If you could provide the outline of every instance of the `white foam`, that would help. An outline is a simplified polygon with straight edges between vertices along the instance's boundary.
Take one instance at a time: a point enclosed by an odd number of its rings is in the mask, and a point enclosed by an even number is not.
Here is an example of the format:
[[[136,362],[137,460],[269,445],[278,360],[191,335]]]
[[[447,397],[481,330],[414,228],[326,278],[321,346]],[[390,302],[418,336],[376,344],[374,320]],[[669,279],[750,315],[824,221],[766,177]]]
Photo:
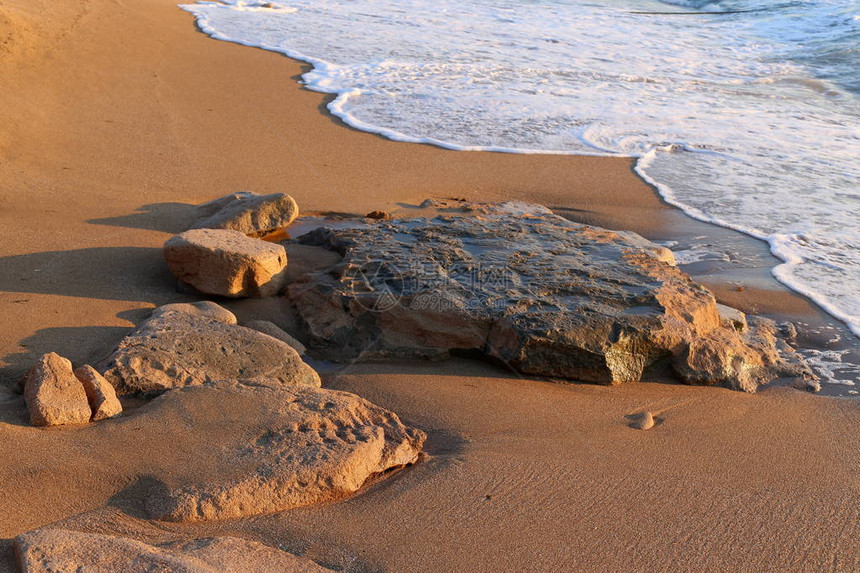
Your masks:
[[[854,387],[860,378],[860,368],[856,365],[842,362],[843,356],[849,352],[849,350],[826,350],[822,351],[811,349],[801,351],[804,357],[812,368],[818,373],[823,383]]]

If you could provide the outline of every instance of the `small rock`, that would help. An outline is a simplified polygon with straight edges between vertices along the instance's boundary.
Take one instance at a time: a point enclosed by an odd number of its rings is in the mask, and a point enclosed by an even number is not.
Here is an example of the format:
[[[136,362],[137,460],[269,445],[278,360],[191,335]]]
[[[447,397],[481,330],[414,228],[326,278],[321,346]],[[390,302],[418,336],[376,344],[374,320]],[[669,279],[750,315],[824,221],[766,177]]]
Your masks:
[[[819,378],[812,376],[799,376],[794,378],[790,385],[797,389],[812,393],[816,393],[821,391],[821,384]]]
[[[153,519],[182,522],[227,519],[273,513],[316,503],[336,500],[357,491],[373,477],[417,461],[426,436],[419,430],[405,426],[395,414],[350,393],[303,386],[286,386],[277,381],[259,379],[252,381],[225,381],[168,391],[148,405],[147,415],[172,419],[179,417],[202,433],[207,431],[206,424],[223,425],[223,420],[207,418],[209,412],[223,411],[223,403],[244,414],[231,431],[232,440],[218,444],[216,467],[223,468],[216,479],[192,483],[167,478],[162,487],[153,488],[147,501],[147,510]]]
[[[122,412],[122,406],[116,395],[115,389],[102,375],[91,366],[85,365],[74,370],[75,375],[81,383],[85,391],[92,413],[92,422],[113,417]]]
[[[652,428],[655,424],[654,417],[650,411],[645,411],[637,415],[633,416],[630,425],[631,428],[641,430],[647,430]]]
[[[91,411],[83,385],[74,374],[71,362],[55,353],[50,353],[42,356],[27,374],[24,389],[24,395],[30,414],[30,423],[35,426],[50,426],[70,424],[87,424],[91,419]]]
[[[287,194],[281,193],[266,195],[257,195],[246,191],[229,195],[204,204],[197,208],[202,217],[192,225],[191,229],[226,229],[238,231],[252,237],[263,236],[284,228],[294,221],[300,212],[294,199]]]
[[[282,288],[286,275],[287,255],[283,246],[248,237],[237,231],[227,230],[197,229],[187,231],[168,240],[164,246],[164,256],[171,272],[179,279],[203,293],[229,297],[262,297],[274,295]]]
[[[62,573],[74,571],[139,573],[159,572],[186,573],[236,573],[272,571],[287,573],[321,573],[331,571],[309,560],[257,542],[231,537],[223,537],[189,540],[153,545],[129,538],[97,533],[90,533],[47,527],[18,535],[13,544],[21,573]]]
[[[789,321],[786,321],[779,324],[778,327],[782,336],[787,342],[792,343],[796,343],[796,339],[798,335],[798,331],[797,326],[793,323]]]
[[[721,320],[723,324],[733,328],[739,332],[744,332],[747,328],[747,324],[746,315],[740,310],[718,303],[716,305]]]
[[[379,210],[375,210],[365,215],[365,217],[369,219],[380,220],[390,219],[390,214],[385,211]]]
[[[235,315],[213,303],[168,304],[155,310],[151,316],[121,341],[106,362],[104,376],[116,389],[119,394],[159,392],[176,387],[201,384],[215,380],[264,377],[278,380],[284,384],[320,386],[319,375],[302,360],[297,351],[290,345],[254,330],[236,325]]]
[[[282,329],[270,321],[260,320],[254,320],[242,325],[282,341],[294,348],[300,355],[306,354],[307,350],[305,346],[299,341]]]

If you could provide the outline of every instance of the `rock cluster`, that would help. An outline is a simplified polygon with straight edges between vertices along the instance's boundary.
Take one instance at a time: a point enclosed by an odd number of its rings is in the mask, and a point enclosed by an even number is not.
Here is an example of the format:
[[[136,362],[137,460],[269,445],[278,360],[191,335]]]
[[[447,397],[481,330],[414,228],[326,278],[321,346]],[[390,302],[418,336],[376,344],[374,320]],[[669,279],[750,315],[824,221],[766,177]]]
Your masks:
[[[265,297],[277,294],[283,286],[286,277],[287,253],[282,245],[264,241],[259,238],[286,228],[298,215],[298,206],[291,196],[284,194],[258,195],[247,192],[241,192],[222,197],[197,207],[199,218],[189,230],[170,239],[164,245],[164,255],[169,269],[179,280],[181,286],[191,287],[199,293],[228,297]]]
[[[154,520],[195,521],[244,517],[276,512],[351,495],[368,483],[418,460],[426,435],[402,423],[397,415],[350,393],[321,389],[319,375],[300,358],[305,346],[269,321],[253,321],[240,327],[234,314],[210,301],[163,305],[122,340],[98,370],[86,364],[74,371],[71,362],[53,353],[44,356],[27,374],[23,389],[33,425],[81,424],[114,416],[123,410],[116,394],[137,394],[139,398],[154,398],[125,418],[139,434],[163,433],[168,426],[180,448],[183,437],[202,444],[215,439],[218,444],[194,459],[199,471],[172,471],[146,477],[155,483],[146,496],[146,509]],[[299,213],[294,201],[286,195],[257,196],[239,193],[200,207],[202,218],[192,229],[169,240],[163,249],[171,271],[182,281],[203,292],[225,296],[267,296],[277,293],[284,279],[287,260],[284,247],[255,238],[288,225]],[[48,527],[18,536],[14,543],[21,571],[48,572],[85,569],[104,571],[326,571],[312,562],[260,544],[232,538],[215,538],[154,545],[125,537]]]
[[[321,386],[318,374],[302,360],[297,351],[287,343],[252,329],[237,325],[236,317],[224,308],[210,302],[165,305],[156,309],[151,316],[121,341],[104,364],[104,375],[120,394],[158,392],[177,387],[201,384],[217,380],[262,378],[273,379],[288,385]]]
[[[276,294],[282,288],[286,273],[287,255],[283,246],[248,237],[239,231],[227,230],[198,229],[184,232],[168,240],[164,246],[164,254],[169,270],[180,280],[202,293],[230,297],[264,297]]]
[[[160,572],[183,573],[238,573],[272,571],[287,573],[321,573],[331,571],[309,560],[257,542],[231,537],[223,537],[176,541],[155,545],[120,536],[47,527],[18,535],[14,541],[15,552],[21,573],[63,573],[71,571],[86,571],[140,573]]]
[[[809,372],[789,365],[777,352],[773,323],[759,319],[740,329],[740,316],[719,312],[714,296],[673,265],[671,252],[637,235],[573,223],[535,205],[506,203],[473,207],[468,216],[444,215],[433,218],[382,220],[371,223],[318,229],[299,238],[303,243],[321,246],[342,254],[342,264],[328,271],[308,273],[288,288],[289,296],[306,324],[313,348],[329,359],[339,360],[441,357],[456,351],[476,352],[505,363],[523,373],[609,384],[639,381],[647,368],[668,365],[683,382],[722,385],[751,392],[776,376]]]
[[[122,412],[122,407],[112,386],[105,381],[92,367],[86,366],[73,370],[72,362],[54,353],[50,353],[42,356],[39,360],[27,373],[23,386],[24,396],[30,415],[30,423],[35,426],[54,426],[72,424],[82,424],[112,417]]]
[[[237,325],[234,314],[209,301],[191,304],[171,304],[160,307],[120,343],[107,362],[104,377],[88,365],[73,373],[71,362],[53,354],[47,355],[30,371],[24,390],[36,424],[83,423],[112,415],[120,407],[113,387],[120,393],[161,394],[133,414],[138,437],[169,425],[179,441],[184,437],[202,442],[217,436],[217,445],[202,458],[207,468],[219,468],[216,478],[189,479],[189,473],[175,481],[171,473],[150,491],[146,506],[154,520],[197,521],[259,515],[349,496],[375,477],[416,462],[426,437],[422,431],[404,425],[396,415],[353,394],[320,388],[320,377],[283,338],[290,337],[269,322],[255,324],[275,336]]]

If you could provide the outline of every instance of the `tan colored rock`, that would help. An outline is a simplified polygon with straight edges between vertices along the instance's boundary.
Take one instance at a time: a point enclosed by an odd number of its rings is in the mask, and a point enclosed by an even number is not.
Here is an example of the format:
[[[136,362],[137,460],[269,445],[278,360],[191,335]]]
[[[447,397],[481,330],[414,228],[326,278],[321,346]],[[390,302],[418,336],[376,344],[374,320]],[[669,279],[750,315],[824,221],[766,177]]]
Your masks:
[[[235,441],[219,444],[216,467],[223,468],[217,480],[197,483],[165,483],[163,488],[154,488],[147,502],[147,509],[153,519],[173,521],[196,521],[235,518],[271,513],[341,498],[357,491],[369,480],[390,470],[414,463],[418,459],[425,437],[422,431],[404,426],[396,415],[351,393],[300,386],[285,386],[276,381],[226,381],[174,390],[163,394],[148,406],[150,415],[172,418],[179,411],[184,418],[194,417],[196,412],[201,412],[201,420],[189,420],[199,432],[207,432],[205,413],[218,410],[225,403],[245,413],[230,432]]]
[[[85,391],[92,414],[92,422],[113,417],[122,412],[122,406],[116,395],[115,389],[102,375],[91,366],[85,365],[74,370],[75,375],[81,383]]]
[[[760,384],[764,384],[779,375],[796,375],[788,364],[784,363],[776,349],[773,341],[763,344],[755,327],[751,327],[747,335],[742,337],[732,329],[726,328],[713,330],[704,335],[689,342],[684,351],[675,357],[672,365],[674,370],[685,382],[697,384],[723,385],[748,392],[755,392]]]
[[[251,237],[263,236],[287,227],[299,215],[299,209],[294,199],[287,194],[281,193],[266,195],[257,195],[246,191],[225,196],[199,206],[200,219],[192,225],[191,229],[227,229],[241,232]]]
[[[225,308],[211,301],[200,301],[191,303],[174,303],[160,306],[154,309],[150,318],[154,318],[168,312],[177,311],[187,314],[217,321],[225,324],[232,325],[238,324],[236,316],[231,312]]]
[[[331,571],[309,560],[257,542],[230,537],[209,538],[152,545],[133,539],[112,535],[74,531],[47,527],[22,534],[15,538],[14,547],[21,573],[62,573],[82,571],[96,573],[237,573],[260,572],[298,573],[321,573]]]
[[[42,356],[26,375],[24,390],[24,397],[30,413],[30,422],[35,426],[50,426],[70,424],[84,424],[90,422],[91,412],[84,388],[75,375],[70,361],[53,352]]]
[[[235,322],[235,316],[210,302],[202,311],[199,305],[168,305],[155,310],[152,316],[121,341],[105,363],[104,375],[120,395],[141,392],[159,392],[170,388],[201,384],[215,380],[264,377],[277,380],[284,384],[320,386],[319,375],[302,360],[297,351],[290,345],[254,330],[226,322]]]
[[[202,293],[230,297],[264,297],[276,294],[283,286],[286,275],[287,255],[283,246],[248,237],[239,231],[206,229],[188,230],[172,238],[164,244],[164,255],[169,269],[179,279]]]
[[[655,420],[652,413],[649,411],[645,411],[637,415],[631,416],[632,420],[630,424],[630,428],[641,430],[647,430],[652,428],[655,424]]]
[[[280,340],[293,347],[299,354],[304,355],[307,350],[303,344],[288,333],[270,321],[260,320],[253,320],[242,325]]]
[[[746,315],[740,310],[718,303],[716,305],[720,318],[724,325],[731,327],[740,332],[747,330],[747,324]]]

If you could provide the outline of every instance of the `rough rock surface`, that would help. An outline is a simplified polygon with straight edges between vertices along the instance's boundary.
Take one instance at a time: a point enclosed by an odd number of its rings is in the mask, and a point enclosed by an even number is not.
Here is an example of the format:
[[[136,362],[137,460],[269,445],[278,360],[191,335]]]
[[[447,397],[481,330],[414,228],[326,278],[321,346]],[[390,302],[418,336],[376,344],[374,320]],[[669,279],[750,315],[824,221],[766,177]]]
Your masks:
[[[179,386],[196,385],[215,380],[264,377],[278,380],[284,384],[320,386],[320,379],[316,372],[302,360],[296,350],[289,345],[257,331],[236,325],[236,316],[211,302],[189,304],[171,304],[156,309],[151,316],[121,341],[106,362],[103,370],[104,375],[120,394],[143,392],[156,392]]]
[[[740,332],[743,332],[747,327],[746,315],[741,311],[731,307],[718,303],[716,306],[723,324],[731,327]]]
[[[92,420],[96,421],[113,417],[122,412],[122,406],[116,395],[114,387],[97,371],[92,366],[84,365],[74,370],[75,375],[83,386],[92,414]]]
[[[203,293],[228,297],[264,297],[276,294],[283,286],[286,274],[287,256],[284,246],[248,237],[239,231],[219,229],[196,229],[184,232],[171,238],[164,244],[164,257],[171,272],[180,280]]]
[[[24,385],[24,396],[30,415],[30,423],[36,426],[50,426],[70,424],[84,424],[90,421],[91,411],[84,388],[74,373],[71,362],[55,353],[50,353],[42,356],[36,364],[27,373]]]
[[[242,325],[247,327],[273,337],[286,343],[293,347],[299,354],[303,355],[308,351],[303,344],[288,333],[270,321],[262,320],[253,320]]]
[[[283,193],[259,195],[248,192],[241,192],[228,195],[198,206],[200,218],[192,225],[191,229],[228,229],[238,231],[252,237],[259,237],[287,227],[299,214],[298,206],[292,197]]]
[[[205,411],[219,408],[220,404],[242,405],[244,426],[231,430],[232,442],[219,444],[218,467],[223,469],[217,482],[164,484],[164,488],[155,488],[147,502],[147,508],[152,518],[173,521],[194,521],[232,518],[270,513],[338,498],[353,493],[375,475],[416,462],[425,438],[423,432],[403,425],[396,415],[350,393],[300,386],[283,386],[278,381],[226,381],[169,391],[158,398],[147,407],[186,412]]]
[[[14,547],[21,573],[63,573],[75,571],[106,573],[148,573],[152,572],[175,573],[238,573],[272,571],[287,573],[320,573],[330,571],[311,561],[260,543],[232,537],[207,538],[153,545],[129,538],[103,534],[82,532],[47,527],[22,534],[15,538]]]
[[[755,325],[742,334],[722,321],[713,295],[674,266],[671,253],[637,235],[573,223],[535,205],[506,203],[470,207],[468,216],[443,215],[434,218],[403,219],[318,229],[299,238],[302,242],[335,250],[344,257],[341,265],[325,272],[310,272],[288,287],[289,296],[309,329],[312,347],[331,360],[380,359],[396,357],[442,357],[453,351],[477,352],[504,362],[524,373],[583,380],[606,384],[639,381],[647,367],[668,364],[687,383],[722,384],[749,392],[778,375],[800,375],[779,356],[770,334],[760,335]]]

